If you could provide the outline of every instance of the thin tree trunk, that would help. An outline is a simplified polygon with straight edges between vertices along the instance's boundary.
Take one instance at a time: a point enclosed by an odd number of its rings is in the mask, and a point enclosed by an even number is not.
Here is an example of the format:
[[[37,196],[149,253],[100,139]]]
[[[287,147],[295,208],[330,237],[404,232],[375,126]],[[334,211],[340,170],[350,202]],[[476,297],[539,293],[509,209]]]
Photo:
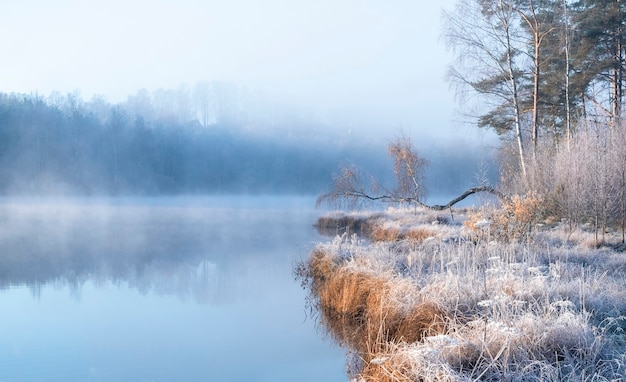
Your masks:
[[[533,106],[532,136],[533,152],[533,160],[536,160],[536,155],[538,140],[538,108],[539,86],[540,71],[539,62],[539,39],[538,30],[535,30],[534,34],[535,38],[535,43],[534,52],[535,56],[534,59],[535,71],[534,75]]]
[[[612,110],[613,116],[613,123],[615,128],[619,125],[619,121],[621,114],[623,95],[623,78],[624,74],[623,63],[624,59],[622,39],[623,29],[620,24],[615,32],[616,36],[615,56],[614,58],[615,64],[613,76],[613,106]],[[621,0],[616,0],[619,8]]]
[[[524,181],[527,181],[527,174],[525,162],[525,155],[523,142],[522,138],[521,119],[518,90],[517,87],[517,79],[514,72],[513,65],[512,50],[510,32],[510,26],[506,17],[503,16],[502,19],[504,24],[506,49],[507,66],[512,95],[512,99],[514,111],[514,126],[520,161],[520,167]],[[501,11],[504,12],[505,6],[503,0],[500,0]]]
[[[566,140],[567,150],[570,151],[571,131],[570,106],[569,92],[570,84],[570,69],[569,46],[569,18],[567,10],[567,0],[564,0],[563,3],[564,8],[565,30],[565,95],[566,123]]]
[[[621,211],[622,235],[622,243],[624,243],[626,238],[626,169],[624,168],[625,162],[622,162],[621,167],[622,177],[620,187],[620,191],[621,195],[620,200],[621,204],[620,207]]]
[[[611,88],[612,86],[611,103],[611,122],[613,129],[615,126],[615,120],[617,113],[617,69],[613,67],[611,78],[612,76],[612,81]]]

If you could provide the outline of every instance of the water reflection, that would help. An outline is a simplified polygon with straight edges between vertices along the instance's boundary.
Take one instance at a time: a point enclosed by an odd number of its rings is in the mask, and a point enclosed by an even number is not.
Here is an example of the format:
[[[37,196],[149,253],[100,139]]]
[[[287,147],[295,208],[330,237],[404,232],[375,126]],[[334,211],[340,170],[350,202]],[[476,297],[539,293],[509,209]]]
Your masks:
[[[125,283],[145,293],[173,294],[205,303],[224,301],[244,292],[241,288],[253,284],[260,274],[264,280],[273,274],[284,274],[285,269],[291,265],[288,259],[297,253],[303,254],[314,239],[309,226],[313,218],[310,208],[293,209],[241,208],[206,206],[201,205],[183,206],[156,204],[152,202],[139,205],[115,205],[75,203],[41,203],[5,202],[0,208],[0,289],[18,285],[29,285],[37,296],[43,284],[64,283],[76,289],[87,281]],[[285,253],[285,243],[291,246],[293,253]],[[244,278],[246,283],[237,283]]]

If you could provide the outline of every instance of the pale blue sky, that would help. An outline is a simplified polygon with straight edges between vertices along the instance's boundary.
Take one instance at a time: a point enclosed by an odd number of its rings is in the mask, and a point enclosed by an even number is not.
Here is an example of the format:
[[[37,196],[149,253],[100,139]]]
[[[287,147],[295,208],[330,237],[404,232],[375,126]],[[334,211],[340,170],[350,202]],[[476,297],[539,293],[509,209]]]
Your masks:
[[[101,1],[65,0],[21,0],[4,3],[0,8],[0,43],[4,48],[0,68],[0,91],[49,93],[54,90],[64,92],[79,90],[85,99],[97,93],[114,102],[122,100],[139,89],[174,88],[183,82],[192,84],[200,80],[219,80],[233,82],[254,88],[285,102],[325,108],[367,112],[388,119],[391,127],[424,125],[431,131],[449,129],[454,118],[454,101],[444,77],[451,58],[440,40],[442,8],[450,9],[456,1],[420,2],[413,0],[382,1],[368,0],[231,0],[227,1],[159,0],[113,0]]]

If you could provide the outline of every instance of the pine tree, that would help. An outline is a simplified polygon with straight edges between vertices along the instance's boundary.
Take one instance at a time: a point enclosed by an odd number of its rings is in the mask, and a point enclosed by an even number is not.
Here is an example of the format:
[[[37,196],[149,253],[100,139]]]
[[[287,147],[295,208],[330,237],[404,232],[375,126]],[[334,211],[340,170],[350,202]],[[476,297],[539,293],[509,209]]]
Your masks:
[[[576,68],[577,75],[585,86],[585,97],[612,119],[615,124],[621,115],[624,95],[624,60],[625,56],[624,47],[624,23],[626,19],[626,5],[620,0],[580,0],[573,4],[575,33],[573,43],[573,62]]]

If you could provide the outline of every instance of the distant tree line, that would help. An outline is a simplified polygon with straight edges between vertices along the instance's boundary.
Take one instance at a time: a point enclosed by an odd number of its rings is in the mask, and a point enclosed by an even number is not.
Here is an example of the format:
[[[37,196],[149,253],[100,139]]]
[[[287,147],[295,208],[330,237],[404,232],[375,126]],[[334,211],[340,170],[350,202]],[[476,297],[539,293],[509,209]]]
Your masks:
[[[146,195],[209,193],[298,193],[317,194],[327,187],[339,163],[353,162],[370,169],[375,173],[385,173],[386,160],[383,141],[344,134],[340,126],[322,126],[322,122],[307,115],[281,111],[228,84],[200,83],[192,88],[184,87],[175,90],[139,91],[125,102],[112,105],[99,96],[85,102],[78,94],[53,94],[48,96],[17,94],[0,94],[0,194]],[[450,147],[457,156],[448,160],[465,163],[457,168],[458,173],[474,173],[466,158],[459,158],[457,149]],[[448,181],[440,179],[437,190],[452,187],[459,182],[459,176],[452,175]],[[446,161],[440,161],[440,166],[447,166]]]
[[[0,193],[62,193],[114,195],[121,194],[167,194],[225,192],[315,192],[320,189],[337,164],[345,155],[356,157],[360,152],[346,153],[339,147],[312,143],[309,139],[276,139],[246,131],[245,125],[228,120],[205,126],[195,119],[181,119],[179,114],[169,113],[150,102],[141,105],[153,107],[152,111],[134,109],[138,106],[131,103],[111,105],[99,98],[86,103],[74,94],[47,100],[37,95],[0,94]],[[290,126],[296,131],[299,126]]]

